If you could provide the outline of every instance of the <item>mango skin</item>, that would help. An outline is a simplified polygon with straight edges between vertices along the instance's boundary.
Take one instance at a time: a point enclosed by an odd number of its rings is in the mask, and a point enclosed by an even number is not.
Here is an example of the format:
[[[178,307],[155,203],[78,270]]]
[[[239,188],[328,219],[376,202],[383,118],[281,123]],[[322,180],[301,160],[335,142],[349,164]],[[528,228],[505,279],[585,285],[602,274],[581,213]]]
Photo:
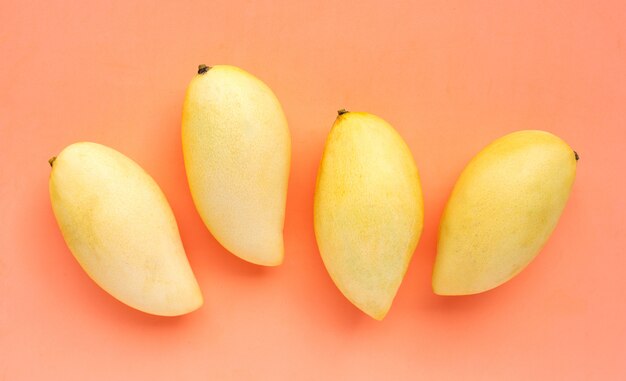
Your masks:
[[[189,85],[184,103],[182,123],[182,141],[186,172],[194,203],[205,225],[221,245],[240,258],[259,265],[274,266],[281,264],[284,256],[283,232],[291,151],[291,142],[286,118],[278,100],[269,87],[252,75],[234,66],[218,65],[195,76]]]
[[[53,211],[67,245],[86,273],[103,289],[122,302],[136,309],[150,314],[168,316],[182,315],[198,309],[203,303],[203,297],[186,257],[174,216],[164,195],[153,179],[136,163],[122,154],[108,147],[93,143],[83,142],[69,145],[51,162],[52,168],[49,183],[49,190]]]
[[[480,293],[494,288],[504,283],[522,271],[537,255],[553,231],[566,204],[575,178],[577,159],[577,154],[561,139],[547,132],[534,130],[525,130],[512,133],[494,141],[471,160],[456,183],[445,209],[440,225],[436,260],[433,273],[432,284],[435,293],[441,295],[463,295]]]
[[[350,112],[338,116],[328,137],[319,169],[314,202],[314,225],[318,246],[324,263],[333,281],[347,299],[368,315],[378,320],[382,320],[390,308],[420,237],[423,225],[423,198],[418,171],[409,148],[399,134],[383,119],[367,113]]]

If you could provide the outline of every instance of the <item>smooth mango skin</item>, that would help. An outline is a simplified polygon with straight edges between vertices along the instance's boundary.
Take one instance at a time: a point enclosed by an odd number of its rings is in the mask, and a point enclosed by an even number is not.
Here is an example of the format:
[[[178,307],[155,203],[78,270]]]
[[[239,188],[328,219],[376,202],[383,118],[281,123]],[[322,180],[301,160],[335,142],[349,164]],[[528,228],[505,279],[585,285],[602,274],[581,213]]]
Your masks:
[[[440,225],[437,254],[432,281],[434,293],[441,295],[462,295],[479,293],[495,288],[512,278],[528,265],[539,252],[553,231],[566,204],[575,177],[577,154],[561,139],[547,132],[534,130],[526,130],[512,133],[494,141],[471,160],[460,176],[447,203]]]
[[[206,226],[223,247],[244,260],[260,265],[273,266],[281,264],[284,256],[283,234],[288,180],[291,154],[291,141],[286,119],[279,101],[268,86],[252,75],[234,66],[218,65],[196,75],[189,85],[184,104],[182,123],[182,141],[185,164],[189,185],[195,205]]]
[[[371,114],[359,112],[349,112],[338,116],[328,137],[319,169],[314,202],[314,224],[317,241],[323,261],[333,281],[347,299],[364,312],[377,320],[382,320],[390,308],[420,237],[423,225],[423,199],[418,171],[409,148],[394,128],[382,119]]]
[[[182,315],[197,309],[203,304],[203,297],[186,257],[174,216],[164,195],[153,179],[136,163],[122,154],[108,147],[93,143],[84,142],[73,144],[65,148],[56,158],[51,160],[52,170],[49,182],[49,192],[54,213],[66,243],[84,270],[100,287],[125,304],[150,314],[168,316]]]

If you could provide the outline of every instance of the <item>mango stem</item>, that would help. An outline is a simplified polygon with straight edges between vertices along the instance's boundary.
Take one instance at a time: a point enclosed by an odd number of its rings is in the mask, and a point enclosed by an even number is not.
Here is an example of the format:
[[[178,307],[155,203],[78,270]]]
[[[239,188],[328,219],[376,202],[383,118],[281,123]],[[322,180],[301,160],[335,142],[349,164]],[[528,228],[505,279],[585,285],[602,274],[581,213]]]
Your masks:
[[[203,74],[207,72],[207,71],[211,69],[211,67],[204,64],[202,64],[198,66],[198,74]]]

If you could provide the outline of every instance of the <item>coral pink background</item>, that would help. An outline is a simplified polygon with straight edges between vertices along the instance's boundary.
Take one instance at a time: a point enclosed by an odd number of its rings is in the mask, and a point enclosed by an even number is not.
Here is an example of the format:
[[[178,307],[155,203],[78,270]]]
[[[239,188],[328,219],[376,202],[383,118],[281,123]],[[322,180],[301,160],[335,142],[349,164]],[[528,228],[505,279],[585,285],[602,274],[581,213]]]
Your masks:
[[[388,379],[480,379],[535,380],[626,379],[626,234],[625,229],[626,55],[626,1],[332,1],[314,2],[284,1],[112,1],[88,2],[3,0],[0,4],[0,374],[2,380]],[[179,134],[184,90],[199,64],[229,63],[247,69],[269,84],[282,102],[292,130],[293,154],[286,222],[286,261],[278,268],[257,268],[230,255],[209,235],[193,207],[184,172]],[[65,246],[52,214],[48,194],[49,159],[67,145],[84,139],[112,146],[139,162],[160,183],[177,217],[186,250],[206,299],[203,309],[182,318],[158,318],[132,310],[107,295],[86,276]],[[339,108],[372,112],[390,121],[407,141],[421,170],[426,209],[425,230],[388,318],[378,323],[361,313],[342,297],[327,275],[317,250],[312,225],[312,203],[316,173],[325,138]],[[446,298],[433,295],[429,287],[439,217],[456,177],[471,157],[493,139],[511,131],[528,128],[545,129],[562,137],[582,155],[573,193],[554,235],[538,258],[518,277],[494,291],[471,297]]]

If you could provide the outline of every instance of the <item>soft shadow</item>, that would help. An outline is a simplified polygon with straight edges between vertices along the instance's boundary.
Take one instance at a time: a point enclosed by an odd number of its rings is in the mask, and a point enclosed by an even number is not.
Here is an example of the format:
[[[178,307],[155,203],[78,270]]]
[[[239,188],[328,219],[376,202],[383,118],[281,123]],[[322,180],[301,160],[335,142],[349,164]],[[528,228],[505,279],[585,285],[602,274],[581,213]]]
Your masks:
[[[461,319],[470,319],[477,318],[506,307],[506,304],[514,303],[520,297],[522,282],[515,282],[514,280],[498,287],[478,294],[471,295],[449,296],[440,296],[430,292],[430,296],[423,301],[420,306],[422,313],[433,315],[438,319],[453,321]]]
[[[167,316],[162,316],[152,315],[129,307],[109,296],[111,303],[102,306],[102,312],[95,311],[102,321],[106,321],[108,325],[113,325],[124,324],[134,326],[142,327],[142,329],[156,329],[160,331],[164,329],[181,329],[193,324],[203,315],[202,310],[204,306],[197,310],[184,315],[171,317]],[[206,320],[203,324],[208,324]]]

